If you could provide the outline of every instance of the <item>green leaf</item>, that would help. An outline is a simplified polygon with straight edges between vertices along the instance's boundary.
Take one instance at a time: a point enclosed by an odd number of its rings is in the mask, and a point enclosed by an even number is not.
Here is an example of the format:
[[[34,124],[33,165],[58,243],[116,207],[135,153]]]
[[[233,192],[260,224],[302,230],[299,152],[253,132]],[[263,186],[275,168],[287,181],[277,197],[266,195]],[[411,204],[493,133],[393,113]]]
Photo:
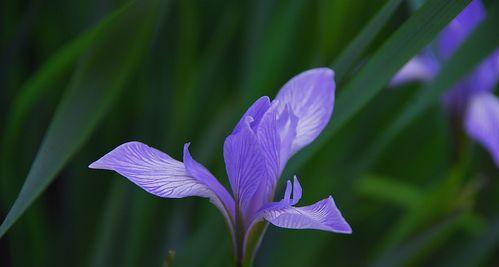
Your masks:
[[[389,0],[383,7],[362,30],[341,54],[333,64],[333,68],[335,72],[335,78],[338,83],[343,82],[347,73],[355,66],[362,54],[369,46],[396,10],[398,6],[402,3],[402,0]]]
[[[131,4],[124,8],[104,27],[97,32],[91,47],[79,65],[60,104],[57,109],[19,195],[0,228],[0,238],[53,180],[57,174],[85,142],[109,108],[125,84],[144,51],[149,43],[158,9],[158,1],[139,1]]]
[[[286,174],[294,173],[296,169],[308,161],[315,152],[340,129],[371,100],[379,93],[399,69],[434,38],[470,1],[466,0],[430,0],[403,24],[374,54],[355,76],[341,91],[336,101],[334,114],[330,123],[318,139],[305,150],[292,159],[287,168]]]
[[[499,243],[499,217],[496,217],[490,226],[482,230],[481,234],[470,242],[463,245],[452,257],[448,257],[445,262],[442,266],[456,267],[457,266],[480,266],[485,263],[488,258],[494,255],[494,250]]]
[[[359,180],[358,191],[361,195],[385,201],[409,208],[421,202],[422,198],[422,192],[415,186],[405,182],[391,178],[383,177],[381,176],[369,175]]]
[[[449,173],[448,176],[426,192],[420,202],[415,203],[414,207],[410,210],[392,227],[390,231],[379,245],[378,249],[382,251],[387,251],[392,249],[420,228],[428,225],[442,217],[458,210],[468,209],[480,186],[474,179],[466,184],[462,184],[465,177],[465,166],[460,166],[452,169]]]
[[[111,185],[111,190],[108,194],[105,207],[102,211],[102,221],[96,233],[94,244],[94,250],[87,266],[92,266],[96,267],[101,266],[109,266],[111,263],[109,257],[113,248],[113,241],[119,239],[121,235],[115,230],[124,216],[123,215],[127,212],[126,201],[128,195],[124,183],[121,183],[117,180]]]
[[[92,43],[97,32],[107,25],[115,17],[123,10],[118,10],[109,16],[101,22],[87,31],[81,34],[62,48],[54,55],[19,89],[19,93],[12,102],[11,107],[7,116],[4,131],[2,135],[0,161],[2,173],[0,174],[3,203],[8,203],[15,197],[14,192],[15,190],[8,181],[12,174],[9,170],[13,160],[10,156],[13,152],[18,141],[17,138],[22,128],[22,124],[28,114],[38,99],[43,95],[54,89],[56,82],[61,80],[66,73],[71,69],[77,60],[88,48]]]
[[[414,261],[419,260],[434,246],[447,240],[455,231],[461,227],[463,223],[470,215],[466,212],[462,212],[455,215],[450,216],[434,226],[430,228],[406,243],[389,251],[369,265],[375,267],[381,266],[385,267],[392,266],[404,266],[411,265]]]

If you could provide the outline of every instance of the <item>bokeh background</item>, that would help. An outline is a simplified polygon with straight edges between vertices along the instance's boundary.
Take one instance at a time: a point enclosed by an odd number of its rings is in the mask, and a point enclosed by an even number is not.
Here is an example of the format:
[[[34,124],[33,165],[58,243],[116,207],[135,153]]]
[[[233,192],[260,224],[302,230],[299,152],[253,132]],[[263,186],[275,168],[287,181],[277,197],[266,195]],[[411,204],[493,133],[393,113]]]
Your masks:
[[[499,266],[499,173],[490,156],[482,147],[469,140],[448,118],[440,105],[439,94],[474,67],[489,49],[480,45],[498,46],[496,26],[485,28],[470,47],[457,51],[454,63],[436,85],[415,83],[389,89],[386,85],[400,67],[434,39],[442,28],[464,8],[469,1],[431,0],[426,1],[340,0],[241,1],[151,0],[144,1],[98,0],[79,1],[3,0],[0,4],[0,197],[0,217],[3,221],[10,209],[0,241],[0,266],[161,266],[169,250],[175,250],[174,266],[232,266],[232,251],[228,232],[219,213],[206,199],[192,198],[179,200],[161,199],[148,194],[117,174],[87,169],[88,164],[121,143],[134,140],[142,141],[180,159],[183,143],[190,141],[192,154],[227,185],[222,154],[222,142],[248,106],[261,95],[273,96],[286,81],[297,73],[313,67],[328,66],[336,70],[337,104],[330,125],[315,144],[299,154],[289,163],[277,194],[281,195],[283,181],[293,174],[299,175],[305,193],[301,203],[307,204],[331,194],[354,230],[351,236],[310,230],[298,231],[269,227],[255,262],[255,266]],[[488,25],[499,26],[497,13],[489,12]],[[493,1],[483,1],[489,11],[498,5]]]

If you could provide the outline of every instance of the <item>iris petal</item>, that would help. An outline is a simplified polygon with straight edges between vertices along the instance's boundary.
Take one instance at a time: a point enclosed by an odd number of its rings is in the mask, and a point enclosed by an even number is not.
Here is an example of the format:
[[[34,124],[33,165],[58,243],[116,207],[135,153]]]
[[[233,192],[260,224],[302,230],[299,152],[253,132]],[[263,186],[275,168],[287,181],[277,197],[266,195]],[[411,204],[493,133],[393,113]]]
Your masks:
[[[285,205],[281,203],[273,205],[262,212],[262,217],[274,225],[279,227],[293,229],[313,229],[348,234],[352,232],[351,228],[344,218],[339,210],[336,206],[332,197],[331,196],[308,206],[300,207],[296,207],[289,205]]]
[[[429,82],[435,76],[438,71],[438,62],[429,55],[423,53],[413,58],[407,63],[399,71],[391,81],[390,84],[392,86],[396,86],[411,82],[421,81],[422,82]]]
[[[251,201],[261,182],[266,180],[267,172],[265,159],[256,134],[251,128],[250,124],[254,121],[252,117],[246,117],[238,132],[227,137],[224,144],[224,156],[227,173],[236,202],[244,212],[247,210]]]
[[[278,227],[294,229],[313,229],[341,233],[352,233],[351,228],[342,215],[331,196],[308,206],[298,207],[292,206],[298,202],[301,197],[302,190],[297,178],[295,176],[293,184],[293,199],[289,199],[291,184],[288,180],[285,195],[282,201],[270,203],[266,207],[259,211],[258,215],[252,223],[254,225],[258,222],[263,219]]]
[[[197,196],[209,198],[224,215],[227,220],[230,227],[232,227],[231,219],[229,214],[233,214],[234,201],[222,185],[200,164],[194,161],[190,156],[186,147],[184,158],[186,164],[172,158],[168,155],[158,150],[139,142],[129,142],[119,146],[96,161],[89,166],[90,168],[112,170],[122,175],[146,191],[157,196],[165,198],[182,198],[192,196]]]
[[[212,192],[208,186],[188,174],[183,163],[174,159],[162,152],[139,142],[129,142],[119,146],[89,166],[94,169],[103,169],[112,170],[124,176],[134,183],[148,192],[160,197],[171,198],[181,198],[191,196],[211,197]]]
[[[465,128],[469,136],[485,147],[491,155],[497,167],[499,167],[499,99],[490,93],[484,93],[474,96],[472,99],[466,115]]]
[[[484,19],[486,15],[486,11],[482,1],[478,0],[473,0],[449,25],[445,27],[443,31],[440,33],[438,41],[439,51],[440,56],[444,59],[448,59],[479,23]]]
[[[296,135],[292,141],[291,148],[286,158],[288,158],[299,150],[313,141],[322,131],[328,123],[333,111],[335,90],[334,73],[331,69],[325,68],[318,68],[303,72],[295,76],[282,87],[276,97],[279,107],[279,115],[281,117],[287,106],[292,110],[293,114],[297,118],[296,129],[283,128],[279,127],[280,136],[288,136],[287,131],[296,131]]]

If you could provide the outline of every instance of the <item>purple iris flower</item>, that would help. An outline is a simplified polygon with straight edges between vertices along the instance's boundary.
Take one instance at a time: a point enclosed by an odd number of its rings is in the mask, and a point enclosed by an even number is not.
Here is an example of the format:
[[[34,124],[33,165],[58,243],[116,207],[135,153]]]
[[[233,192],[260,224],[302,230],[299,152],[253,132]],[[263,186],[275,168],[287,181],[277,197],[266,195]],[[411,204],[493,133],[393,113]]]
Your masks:
[[[164,153],[139,142],[129,142],[119,146],[89,166],[89,168],[114,170],[148,192],[160,197],[169,198],[181,198],[191,196],[207,197],[218,208],[225,218],[231,233],[237,260],[240,264],[243,258],[252,258],[248,251],[255,251],[259,244],[263,231],[258,232],[258,226],[265,220],[279,227],[295,229],[315,229],[340,233],[351,233],[351,228],[342,215],[331,196],[308,206],[296,207],[302,195],[302,189],[296,175],[292,181],[288,181],[282,201],[273,201],[278,180],[289,158],[302,148],[312,142],[326,126],[332,114],[334,103],[335,84],[333,71],[327,68],[319,68],[306,71],[294,77],[283,86],[273,101],[265,96],[257,100],[244,114],[230,135],[226,138],[223,149],[224,158],[232,194],[202,165],[194,160],[188,150],[189,143],[184,145],[183,162],[176,160]]]
[[[463,126],[470,137],[485,147],[491,154],[495,163],[499,168],[499,100],[494,96],[493,91],[497,84],[499,77],[499,48],[487,58],[472,72],[444,93],[442,101],[445,109],[451,118]],[[406,64],[391,81],[392,86],[412,81],[420,81],[427,82],[432,80],[439,71],[441,63],[451,57],[457,48],[486,16],[486,11],[481,0],[474,0],[441,32],[436,42]]]

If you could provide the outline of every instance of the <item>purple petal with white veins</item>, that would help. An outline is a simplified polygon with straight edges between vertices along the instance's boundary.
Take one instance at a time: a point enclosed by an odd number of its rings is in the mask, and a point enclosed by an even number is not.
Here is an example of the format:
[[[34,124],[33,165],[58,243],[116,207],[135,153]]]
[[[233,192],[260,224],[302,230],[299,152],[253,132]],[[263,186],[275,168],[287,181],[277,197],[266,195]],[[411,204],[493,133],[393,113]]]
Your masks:
[[[282,203],[276,203],[263,210],[261,214],[262,217],[274,225],[279,227],[293,229],[312,229],[328,231],[340,233],[350,233],[352,232],[351,228],[342,215],[336,206],[332,197],[331,196],[325,199],[308,206],[300,207],[296,207]]]
[[[436,60],[431,56],[424,53],[417,56],[410,60],[395,76],[390,82],[390,86],[396,86],[411,82],[421,81],[422,82],[429,82],[435,76],[439,69],[439,66]]]
[[[467,111],[465,122],[465,129],[470,137],[485,147],[491,155],[497,167],[499,167],[499,99],[491,93],[483,93],[473,97]]]
[[[294,229],[314,229],[342,233],[352,233],[351,228],[344,218],[339,210],[336,206],[331,196],[308,206],[300,207],[292,206],[297,203],[301,197],[302,190],[297,178],[295,176],[293,186],[293,199],[289,198],[290,194],[291,182],[288,182],[284,198],[279,202],[274,202],[269,204],[259,212],[252,224],[256,224],[260,220],[264,219],[279,227]]]
[[[254,102],[248,109],[242,117],[234,129],[232,133],[233,134],[238,132],[241,128],[245,122],[245,118],[250,117],[254,118],[253,119],[253,120],[250,124],[250,125],[252,129],[256,129],[256,127],[260,122],[263,116],[270,107],[270,101],[269,97],[265,96],[263,96]]]
[[[259,143],[261,147],[263,154],[265,158],[266,166],[269,173],[268,178],[270,179],[267,184],[271,187],[272,191],[278,178],[280,175],[280,164],[279,160],[280,156],[280,139],[277,124],[277,105],[272,105],[263,116],[258,126],[256,131]]]
[[[171,198],[181,198],[191,196],[196,196],[209,197],[213,195],[212,191],[207,185],[188,174],[183,163],[172,158],[166,154],[158,150],[139,142],[129,142],[119,146],[96,161],[89,166],[90,168],[112,170],[124,176],[134,183],[148,192],[160,197]]]
[[[318,136],[328,123],[333,111],[335,90],[334,73],[331,69],[325,68],[318,68],[303,72],[295,76],[282,87],[276,97],[278,104],[279,118],[283,113],[288,104],[293,113],[297,118],[296,135],[292,142],[291,148],[287,157],[288,158],[299,150],[313,141]],[[287,136],[288,129],[279,128],[280,136]]]
[[[297,130],[298,118],[293,112],[289,104],[287,104],[282,111],[279,116],[277,123],[277,127],[279,134],[280,140],[279,163],[279,174],[281,174],[285,166],[287,161],[292,155],[293,143],[297,134]]]
[[[273,104],[262,117],[256,129],[256,133],[258,140],[258,144],[261,149],[261,155],[263,156],[265,164],[265,173],[262,177],[254,177],[260,180],[259,185],[255,193],[252,197],[250,206],[247,212],[247,220],[251,220],[256,211],[260,210],[262,206],[272,201],[273,200],[274,192],[280,173],[279,151],[280,143],[279,134],[277,130],[277,106]]]
[[[267,172],[265,159],[256,134],[253,130],[250,125],[253,120],[252,117],[246,117],[238,132],[227,137],[224,144],[224,156],[227,173],[236,202],[243,212],[247,210],[252,199],[261,182],[266,180]]]
[[[449,58],[466,38],[473,30],[486,16],[486,12],[482,2],[479,0],[473,0],[449,25],[445,27],[443,31],[440,33],[438,41],[439,49],[439,53],[442,58],[445,59]]]
[[[157,196],[167,198],[180,198],[192,196],[197,196],[209,198],[223,214],[227,220],[229,227],[232,227],[232,222],[229,214],[233,214],[234,207],[234,202],[230,196],[223,187],[204,167],[198,163],[193,161],[188,152],[184,158],[187,162],[188,168],[183,163],[172,158],[166,154],[158,150],[139,142],[129,142],[119,146],[96,161],[89,166],[90,168],[112,170],[124,176],[137,185],[146,191]]]

